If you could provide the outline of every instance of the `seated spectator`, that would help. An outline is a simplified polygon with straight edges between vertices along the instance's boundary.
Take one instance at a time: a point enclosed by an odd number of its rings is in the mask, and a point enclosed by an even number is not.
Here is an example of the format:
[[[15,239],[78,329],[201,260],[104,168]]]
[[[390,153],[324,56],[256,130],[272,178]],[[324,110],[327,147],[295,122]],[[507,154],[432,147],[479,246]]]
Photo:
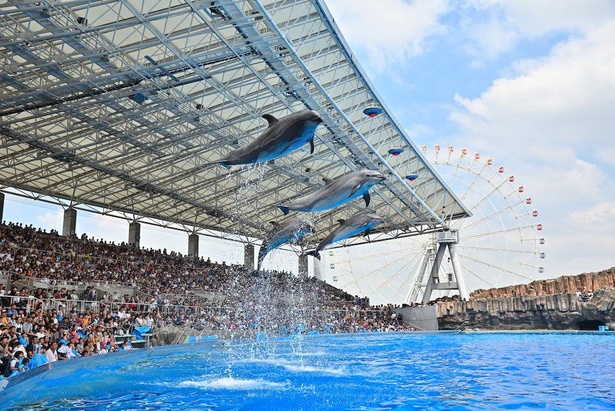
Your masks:
[[[23,352],[21,351],[16,351],[13,357],[10,361],[8,376],[6,371],[4,375],[7,377],[11,377],[21,372],[20,368],[23,357]]]
[[[41,346],[38,350],[32,357],[28,364],[28,369],[32,369],[45,364],[49,362],[49,361],[44,353],[45,349]]]
[[[58,353],[57,351],[58,345],[56,342],[52,342],[48,347],[45,352],[45,356],[49,362],[53,363],[59,360]]]

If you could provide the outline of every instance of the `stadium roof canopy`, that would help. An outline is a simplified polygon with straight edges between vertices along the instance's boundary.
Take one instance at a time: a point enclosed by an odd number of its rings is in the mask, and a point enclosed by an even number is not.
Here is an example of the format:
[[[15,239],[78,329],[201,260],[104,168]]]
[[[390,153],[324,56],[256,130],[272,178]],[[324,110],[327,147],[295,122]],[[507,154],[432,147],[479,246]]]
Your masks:
[[[199,233],[250,242],[262,237],[270,222],[288,219],[274,205],[323,187],[323,178],[333,179],[352,170],[378,169],[389,177],[373,189],[370,210],[386,218],[375,238],[414,235],[440,229],[446,219],[464,217],[470,213],[441,180],[392,115],[361,70],[323,3],[317,0],[260,1],[138,0],[10,0],[0,2],[0,182],[3,190],[70,207]],[[267,112],[279,117],[307,108],[318,111],[324,121],[317,129],[315,154],[310,154],[308,146],[272,163],[227,169],[211,164],[261,134],[268,124],[260,117]],[[315,216],[318,236],[311,236],[311,246],[338,225],[336,221],[366,209],[361,199]],[[384,109],[376,118],[363,114],[370,106]],[[389,153],[390,148],[405,150],[397,156]]]

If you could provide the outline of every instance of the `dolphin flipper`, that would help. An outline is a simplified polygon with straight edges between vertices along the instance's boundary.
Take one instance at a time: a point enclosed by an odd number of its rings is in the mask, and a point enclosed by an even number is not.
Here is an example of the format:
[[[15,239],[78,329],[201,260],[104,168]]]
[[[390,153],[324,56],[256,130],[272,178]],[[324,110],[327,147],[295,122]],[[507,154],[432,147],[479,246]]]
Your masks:
[[[286,146],[282,151],[284,153],[291,147],[294,142],[294,140],[291,140]]]
[[[350,197],[354,195],[361,187],[361,184],[358,184],[354,186],[349,196]]]
[[[370,203],[370,199],[371,199],[369,192],[366,192],[363,196],[363,198],[366,204],[366,207],[368,207]]]
[[[315,149],[314,140],[313,138],[309,140],[310,146],[310,154],[313,154]]]

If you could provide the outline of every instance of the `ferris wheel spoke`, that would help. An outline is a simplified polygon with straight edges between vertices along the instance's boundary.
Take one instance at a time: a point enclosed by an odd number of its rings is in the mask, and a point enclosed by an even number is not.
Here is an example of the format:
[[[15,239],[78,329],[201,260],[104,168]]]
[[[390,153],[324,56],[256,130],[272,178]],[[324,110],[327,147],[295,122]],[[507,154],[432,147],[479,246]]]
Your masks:
[[[463,237],[464,241],[466,239],[473,239],[481,237],[497,235],[498,234],[503,234],[516,232],[520,231],[520,227],[503,227],[503,228],[496,230],[492,230],[492,231],[475,234]]]
[[[477,288],[482,284],[490,288],[494,288],[496,283],[494,282],[490,282],[486,279],[484,275],[480,274],[475,271],[471,269],[467,269],[467,271],[464,271],[464,274],[469,274],[478,281]]]
[[[512,253],[526,253],[529,251],[517,248],[494,247],[467,246],[461,246],[459,247],[465,251],[469,251],[471,250],[475,251],[501,253],[499,252]]]
[[[485,202],[493,198],[498,194],[497,190],[493,191],[489,192],[482,195],[482,197],[477,200],[474,201],[472,206],[471,209],[474,210],[481,210]],[[507,197],[503,196],[500,198],[507,199],[505,198]],[[472,188],[470,187],[467,189],[469,190]]]
[[[513,275],[522,275],[517,272],[510,269],[504,269],[498,265],[493,264],[476,258],[465,255],[464,254],[464,258],[466,258],[469,260],[487,267],[497,269],[502,272],[505,273]],[[532,278],[530,277],[523,277],[528,280],[532,280]]]
[[[393,267],[397,261],[398,261],[403,257],[400,257],[395,260],[387,263],[387,264],[380,266],[379,266],[377,271],[381,272]],[[373,271],[366,271],[361,275],[356,277],[358,280],[367,279],[371,276],[373,275]]]
[[[381,282],[380,282],[378,286],[374,287],[374,292],[379,293],[381,292],[390,286],[392,281],[396,281],[398,277],[394,274],[396,273],[391,273],[385,281]]]

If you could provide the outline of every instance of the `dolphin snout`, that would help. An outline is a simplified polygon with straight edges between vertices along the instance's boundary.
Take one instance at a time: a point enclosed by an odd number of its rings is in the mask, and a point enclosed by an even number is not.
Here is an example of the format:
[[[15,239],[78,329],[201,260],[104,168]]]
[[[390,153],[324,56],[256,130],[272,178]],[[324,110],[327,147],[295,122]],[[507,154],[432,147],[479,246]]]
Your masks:
[[[324,121],[323,120],[320,116],[318,112],[313,110],[311,110],[310,113],[312,116],[311,121],[320,122]]]

